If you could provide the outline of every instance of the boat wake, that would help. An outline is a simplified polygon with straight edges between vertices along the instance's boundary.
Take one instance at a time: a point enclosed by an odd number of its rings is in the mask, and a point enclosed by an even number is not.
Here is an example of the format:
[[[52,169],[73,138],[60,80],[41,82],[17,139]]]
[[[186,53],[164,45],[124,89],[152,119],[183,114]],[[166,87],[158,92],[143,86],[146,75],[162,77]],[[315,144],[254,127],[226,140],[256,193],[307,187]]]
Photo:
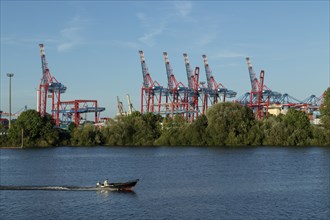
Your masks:
[[[47,190],[68,191],[132,191],[132,188],[136,185],[139,180],[140,179],[138,179],[126,182],[122,182],[103,184],[97,183],[97,185],[95,186],[1,186],[0,184],[0,190]]]
[[[108,188],[91,187],[87,186],[0,186],[0,190],[39,190],[66,191],[95,191],[95,190],[99,191],[103,190],[110,191],[118,191],[118,189]]]

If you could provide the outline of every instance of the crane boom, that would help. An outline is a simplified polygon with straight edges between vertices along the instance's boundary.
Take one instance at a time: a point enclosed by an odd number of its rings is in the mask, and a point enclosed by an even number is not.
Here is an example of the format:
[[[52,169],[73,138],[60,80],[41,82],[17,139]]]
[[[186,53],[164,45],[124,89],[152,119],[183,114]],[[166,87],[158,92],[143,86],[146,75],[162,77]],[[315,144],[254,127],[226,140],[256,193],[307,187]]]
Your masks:
[[[144,54],[142,50],[139,51],[140,55],[140,58],[142,70],[143,78],[143,85],[146,89],[147,88],[151,86],[148,77],[149,79],[150,75],[148,71],[148,68],[146,64]]]
[[[123,104],[120,100],[118,96],[117,95],[117,100],[118,114],[120,115],[124,115],[124,111]]]
[[[205,68],[205,69],[207,80],[208,89],[214,89],[213,86],[214,79],[212,73],[212,72],[209,66],[208,62],[207,57],[206,55],[202,55]]]
[[[131,100],[129,94],[127,94],[128,109],[128,113],[127,111],[128,115],[132,114],[132,113],[134,110],[134,108],[131,102]]]
[[[39,91],[39,100],[38,111],[43,117],[46,113],[47,103],[47,95],[50,83],[51,83],[52,79],[48,68],[44,50],[44,45],[39,43],[41,60],[42,68],[42,77],[40,82]]]
[[[167,52],[163,52],[164,57],[165,61],[166,70],[167,74],[168,83],[168,87],[169,89],[173,89],[173,81],[172,79],[174,76],[173,70],[170,64],[168,57]]]
[[[57,126],[59,126],[59,117],[60,97],[61,93],[65,93],[67,87],[61,83],[57,81],[55,77],[51,75],[48,66],[46,59],[44,48],[44,44],[39,44],[42,67],[42,76],[39,87],[38,94],[38,112],[43,116],[46,114],[48,93],[51,93],[52,103],[51,101],[52,110],[51,108],[52,113],[52,117],[54,118]]]
[[[194,75],[192,69],[191,69],[187,53],[183,53],[185,65],[187,74],[188,86],[189,89],[193,89],[194,86],[193,83],[191,79]]]
[[[248,57],[246,57],[246,60],[248,67],[250,77],[251,87],[253,92],[257,92],[258,88],[257,83],[258,85],[258,80],[257,80],[255,71],[254,70],[250,61],[250,58]]]
[[[48,65],[46,59],[44,48],[44,44],[39,44],[40,50],[41,61],[42,67],[42,78],[41,80],[43,84],[48,84],[52,81],[52,77],[48,68]]]

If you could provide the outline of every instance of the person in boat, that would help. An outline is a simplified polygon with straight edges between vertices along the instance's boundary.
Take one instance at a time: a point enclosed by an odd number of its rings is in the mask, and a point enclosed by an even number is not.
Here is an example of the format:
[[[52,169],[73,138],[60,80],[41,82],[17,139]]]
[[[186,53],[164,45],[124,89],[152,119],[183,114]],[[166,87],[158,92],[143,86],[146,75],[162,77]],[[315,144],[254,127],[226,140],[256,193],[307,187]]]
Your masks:
[[[108,180],[107,178],[104,182],[104,186],[108,186],[109,184],[108,185]]]

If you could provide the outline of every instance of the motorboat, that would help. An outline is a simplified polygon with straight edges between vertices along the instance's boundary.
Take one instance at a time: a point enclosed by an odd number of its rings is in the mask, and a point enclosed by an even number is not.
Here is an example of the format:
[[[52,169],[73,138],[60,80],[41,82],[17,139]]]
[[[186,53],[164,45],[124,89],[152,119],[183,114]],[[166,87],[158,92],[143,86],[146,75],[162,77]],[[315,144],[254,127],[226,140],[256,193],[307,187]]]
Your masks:
[[[123,182],[109,183],[105,182],[105,184],[101,184],[99,181],[96,185],[96,188],[103,189],[108,189],[122,191],[131,191],[134,186],[136,185],[139,180],[140,179],[136,179],[136,180],[129,181],[127,182]]]

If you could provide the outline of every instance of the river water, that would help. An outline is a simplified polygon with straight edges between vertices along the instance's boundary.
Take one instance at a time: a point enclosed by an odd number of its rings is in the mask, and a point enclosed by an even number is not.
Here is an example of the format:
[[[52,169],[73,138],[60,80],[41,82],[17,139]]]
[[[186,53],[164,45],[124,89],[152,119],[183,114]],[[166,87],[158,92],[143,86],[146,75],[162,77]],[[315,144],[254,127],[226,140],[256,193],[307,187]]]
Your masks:
[[[129,219],[330,219],[329,193],[330,149],[317,147],[293,148],[266,147],[229,149],[220,148],[170,147],[61,147],[46,149],[0,149],[0,185],[59,186],[67,185],[78,186],[92,186],[97,182],[108,178],[110,182],[126,181],[139,178],[139,182],[131,193],[113,192],[77,191],[0,191],[0,219]]]

